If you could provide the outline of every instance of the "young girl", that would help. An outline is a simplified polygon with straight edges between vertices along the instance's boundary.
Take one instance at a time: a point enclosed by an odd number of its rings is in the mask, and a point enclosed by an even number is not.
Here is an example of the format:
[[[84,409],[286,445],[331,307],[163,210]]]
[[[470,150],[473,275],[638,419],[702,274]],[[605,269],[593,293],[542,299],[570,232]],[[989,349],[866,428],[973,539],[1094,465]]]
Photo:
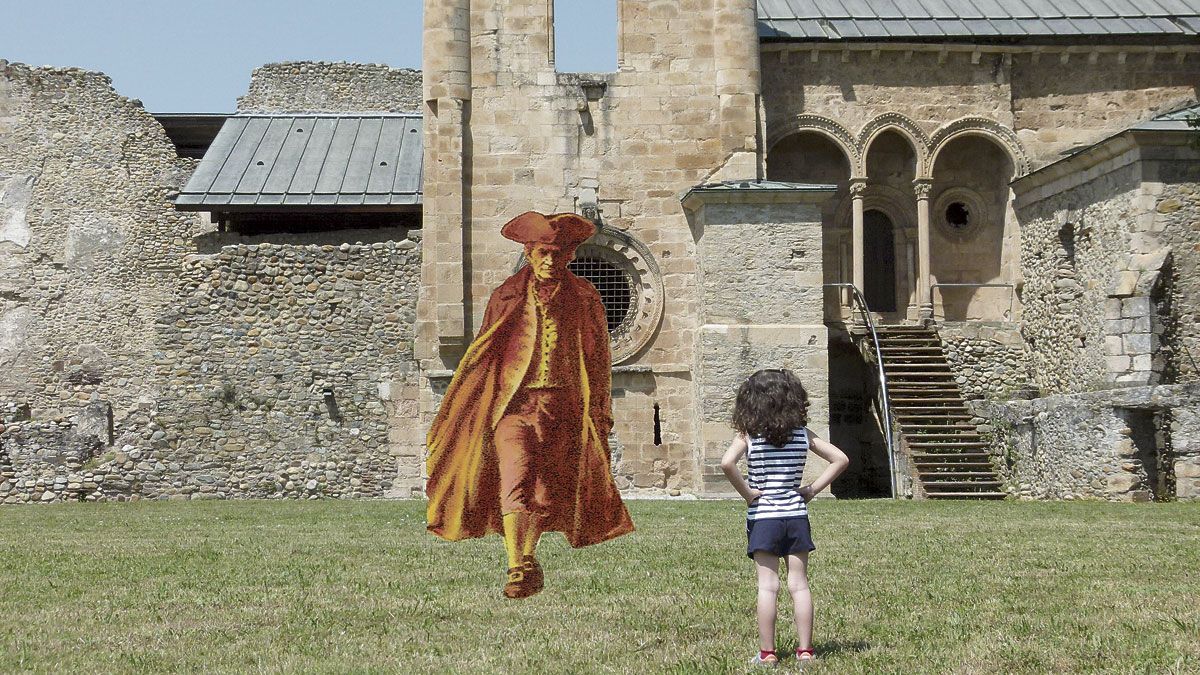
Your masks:
[[[728,479],[748,503],[747,524],[748,543],[747,554],[755,561],[758,584],[757,609],[760,650],[751,662],[755,665],[776,665],[775,649],[776,598],[779,588],[779,559],[785,557],[789,589],[794,605],[799,644],[795,655],[801,660],[813,658],[812,641],[813,607],[807,580],[807,554],[816,548],[811,540],[806,504],[826,487],[850,464],[847,456],[835,446],[813,435],[807,428],[808,396],[799,379],[790,370],[768,369],[755,372],[737,391],[732,425],[738,431],[720,464]],[[829,464],[814,482],[800,485],[807,454],[810,450]],[[738,472],[737,461],[748,452],[749,483]]]

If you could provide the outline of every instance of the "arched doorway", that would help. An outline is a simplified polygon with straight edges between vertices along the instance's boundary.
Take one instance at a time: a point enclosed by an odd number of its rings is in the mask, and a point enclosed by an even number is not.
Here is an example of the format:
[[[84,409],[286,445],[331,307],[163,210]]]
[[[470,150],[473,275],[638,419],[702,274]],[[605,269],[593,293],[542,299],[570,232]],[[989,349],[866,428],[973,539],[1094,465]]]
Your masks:
[[[863,291],[868,307],[875,312],[893,312],[897,311],[896,294],[896,263],[894,229],[891,219],[880,210],[871,210],[864,213],[864,287]]]

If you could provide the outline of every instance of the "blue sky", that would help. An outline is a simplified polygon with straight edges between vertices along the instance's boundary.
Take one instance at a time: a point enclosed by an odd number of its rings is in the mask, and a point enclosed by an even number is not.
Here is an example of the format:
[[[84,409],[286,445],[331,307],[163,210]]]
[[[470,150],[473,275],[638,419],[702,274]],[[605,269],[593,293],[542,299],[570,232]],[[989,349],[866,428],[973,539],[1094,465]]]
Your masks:
[[[8,0],[0,24],[0,58],[35,65],[73,66],[102,71],[111,76],[118,93],[141,100],[151,112],[233,112],[237,97],[245,92],[252,69],[265,63],[289,60],[354,61],[417,68],[421,65],[422,0]],[[611,70],[615,68],[615,0],[555,0],[559,71]]]

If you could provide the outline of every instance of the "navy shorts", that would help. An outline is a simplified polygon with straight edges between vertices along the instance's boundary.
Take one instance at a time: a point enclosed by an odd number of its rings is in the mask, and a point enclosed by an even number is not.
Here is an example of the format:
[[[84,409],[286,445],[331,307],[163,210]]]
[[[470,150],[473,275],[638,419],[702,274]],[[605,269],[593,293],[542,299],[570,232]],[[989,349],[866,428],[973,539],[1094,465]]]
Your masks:
[[[747,521],[747,535],[748,539],[747,554],[752,559],[756,551],[764,551],[780,557],[792,554],[809,552],[816,549],[811,537],[809,522],[806,516],[783,518],[772,518]]]

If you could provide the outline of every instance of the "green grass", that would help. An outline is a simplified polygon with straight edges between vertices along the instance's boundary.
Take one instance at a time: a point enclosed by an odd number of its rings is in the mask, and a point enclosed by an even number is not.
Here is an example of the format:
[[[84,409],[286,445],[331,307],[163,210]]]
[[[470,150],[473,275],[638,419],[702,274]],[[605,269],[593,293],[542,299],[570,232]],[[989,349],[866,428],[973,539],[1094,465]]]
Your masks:
[[[559,535],[547,535],[540,549],[548,577],[544,593],[521,602],[500,598],[503,558],[499,537],[451,545],[423,532],[423,502],[169,502],[0,508],[0,671],[156,672],[175,671],[626,673],[743,672],[756,644],[752,564],[744,555],[743,510],[733,502],[629,502],[639,532],[599,546],[571,551]],[[817,609],[816,662],[805,672],[1200,672],[1200,504],[823,502],[814,505],[811,580]],[[781,610],[780,653],[795,647],[789,608]],[[783,671],[800,669],[788,658]]]

